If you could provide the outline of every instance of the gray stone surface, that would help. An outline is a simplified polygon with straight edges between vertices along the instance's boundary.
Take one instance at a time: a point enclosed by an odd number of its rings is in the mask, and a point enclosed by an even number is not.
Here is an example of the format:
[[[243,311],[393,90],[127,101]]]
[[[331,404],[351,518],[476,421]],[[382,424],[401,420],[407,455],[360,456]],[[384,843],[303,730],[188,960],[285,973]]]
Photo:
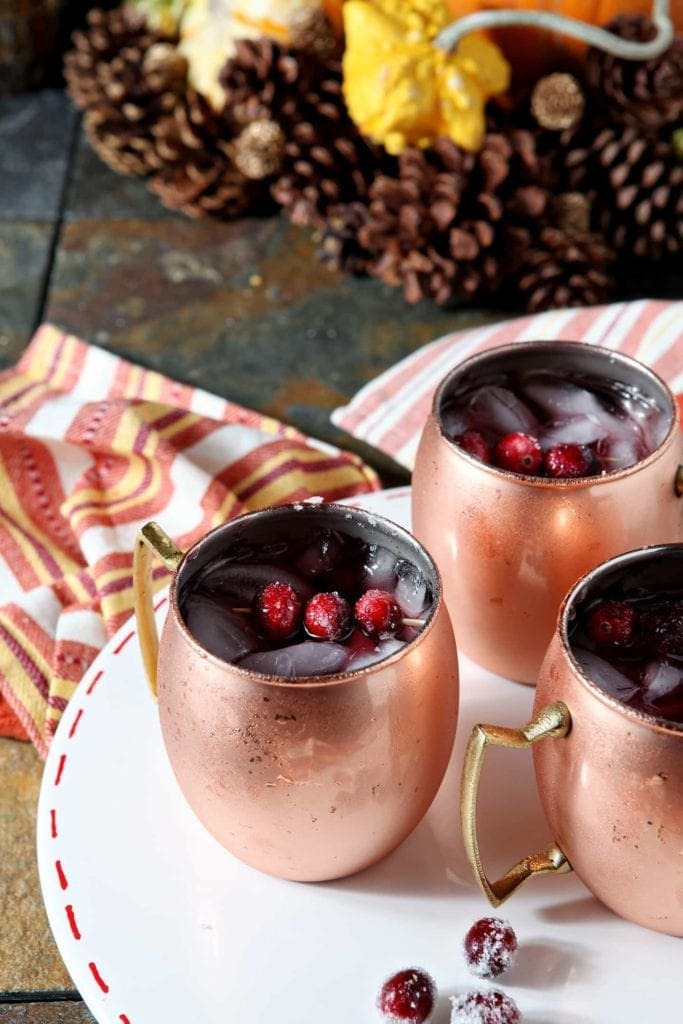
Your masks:
[[[64,226],[53,272],[45,317],[95,343],[182,380],[273,415],[327,441],[362,449],[330,424],[330,410],[347,401],[363,384],[422,344],[446,332],[500,318],[500,311],[465,308],[443,311],[429,303],[408,307],[398,292],[374,281],[331,272],[315,260],[315,242],[311,233],[289,225],[283,218],[245,219],[230,224],[182,219],[107,219],[98,217],[73,219]],[[387,464],[375,453],[375,463],[380,468]]]
[[[26,992],[69,991],[74,987],[54,943],[43,906],[38,877],[35,848],[35,819],[43,765],[34,748],[25,742],[0,737],[0,1000],[8,993]],[[0,1006],[0,1022],[4,1020]]]
[[[180,216],[167,211],[147,189],[144,179],[137,177],[127,177],[117,174],[100,160],[81,130],[76,146],[70,178],[65,214],[66,220],[77,220],[83,218],[98,218],[104,220],[125,218],[155,219],[166,218],[181,220]]]
[[[70,149],[77,118],[73,107],[68,99],[60,90],[47,90],[26,95],[0,97],[0,219],[21,218],[32,220],[54,220],[57,216],[67,174]]]
[[[0,368],[13,364],[28,341],[39,313],[40,304],[49,263],[53,227],[51,223],[42,221],[0,220]]]
[[[0,1024],[95,1024],[95,1019],[81,1001],[63,1001],[57,1002],[34,1001],[30,1002],[0,1005]]]

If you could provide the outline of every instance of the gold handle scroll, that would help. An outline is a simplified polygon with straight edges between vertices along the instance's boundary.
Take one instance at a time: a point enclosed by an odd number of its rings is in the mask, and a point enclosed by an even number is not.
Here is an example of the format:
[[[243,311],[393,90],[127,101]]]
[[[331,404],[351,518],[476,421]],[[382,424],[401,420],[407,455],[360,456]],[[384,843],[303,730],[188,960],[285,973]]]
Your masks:
[[[518,729],[481,724],[474,726],[465,755],[461,785],[461,822],[466,853],[479,884],[492,906],[498,907],[531,875],[551,873],[565,873],[571,871],[571,866],[558,846],[553,842],[545,851],[526,857],[512,867],[498,881],[489,881],[482,863],[477,836],[476,813],[479,781],[486,749],[489,745],[518,749],[525,749],[544,737],[565,737],[571,726],[570,711],[562,701],[544,707],[526,726]]]
[[[151,521],[142,527],[136,538],[133,559],[134,608],[137,621],[139,642],[145,671],[152,694],[156,699],[157,689],[157,664],[159,644],[153,601],[152,570],[152,559],[155,554],[171,570],[176,570],[185,553],[178,548],[158,524]]]

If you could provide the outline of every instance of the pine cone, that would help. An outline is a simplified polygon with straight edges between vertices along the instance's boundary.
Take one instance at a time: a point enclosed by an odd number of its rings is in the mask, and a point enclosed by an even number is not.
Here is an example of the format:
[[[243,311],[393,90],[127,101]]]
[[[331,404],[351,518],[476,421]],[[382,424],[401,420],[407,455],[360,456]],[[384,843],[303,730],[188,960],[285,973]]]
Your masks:
[[[527,310],[532,313],[550,309],[600,304],[609,298],[611,287],[609,269],[616,255],[606,246],[603,239],[597,234],[561,230],[554,227],[545,227],[540,233],[536,243],[526,250],[512,283],[525,300]]]
[[[362,201],[332,206],[328,212],[317,255],[320,262],[332,269],[343,269],[353,274],[359,275],[365,273],[369,255],[360,242],[359,233],[368,218],[368,207]]]
[[[368,219],[359,232],[360,243],[374,256],[368,266],[369,273],[390,284],[402,284],[406,301],[415,302],[426,296],[443,305],[457,296],[469,298],[497,287],[502,274],[501,261],[513,235],[517,246],[523,250],[545,215],[549,195],[536,181],[544,180],[530,132],[518,131],[508,138],[496,133],[487,134],[483,148],[477,155],[458,148],[450,139],[440,138],[432,151],[409,149],[400,154],[396,176],[378,175],[371,187]]]
[[[571,189],[587,193],[593,212],[593,227],[602,231],[608,243],[617,251],[657,261],[665,256],[683,252],[683,165],[677,160],[671,147],[664,142],[643,138],[635,128],[617,129],[608,127],[599,132],[588,146],[582,145],[568,149],[565,160]]]
[[[236,41],[235,55],[228,60],[220,75],[220,82],[226,93],[225,116],[241,127],[255,120],[267,118],[274,120],[286,131],[295,123],[305,97],[315,92],[321,64],[315,57],[283,47],[273,40],[264,37],[256,40],[242,39]]]
[[[211,215],[225,219],[234,219],[263,197],[263,185],[249,179],[234,165],[231,128],[200,94],[190,90],[169,115],[156,125],[153,132],[154,147],[149,160],[157,170],[148,181],[151,191],[159,197],[164,205],[194,218]]]
[[[220,79],[227,96],[225,115],[241,126],[256,119],[267,119],[279,125],[286,139],[283,166],[272,186],[272,195],[295,224],[324,224],[327,211],[333,206],[363,199],[377,167],[393,167],[394,163],[383,150],[363,138],[348,114],[343,97],[341,68],[338,62],[321,60],[313,53],[285,48],[268,39],[238,41],[236,55],[227,63]]]
[[[73,35],[74,48],[65,57],[64,72],[69,92],[76,105],[85,112],[84,127],[91,144],[103,161],[120,173],[135,175],[149,173],[148,156],[153,128],[157,121],[171,111],[186,88],[187,63],[177,52],[172,38],[149,28],[142,16],[123,8],[107,12],[92,10],[88,16],[88,30]]]
[[[586,78],[596,101],[606,108],[611,122],[631,125],[642,131],[657,132],[661,127],[676,122],[683,114],[683,38],[677,37],[661,57],[645,61],[634,61],[615,57],[595,48],[589,49],[586,60]],[[655,36],[655,27],[650,18],[639,14],[633,15],[621,14],[607,25],[608,30],[628,41],[647,42]]]

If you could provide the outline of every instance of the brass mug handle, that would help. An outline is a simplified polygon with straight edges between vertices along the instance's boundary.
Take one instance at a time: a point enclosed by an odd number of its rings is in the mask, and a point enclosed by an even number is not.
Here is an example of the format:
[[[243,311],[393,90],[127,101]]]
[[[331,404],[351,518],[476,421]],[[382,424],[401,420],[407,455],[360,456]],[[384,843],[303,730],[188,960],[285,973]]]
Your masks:
[[[544,851],[526,857],[513,866],[498,881],[489,881],[481,860],[477,835],[476,812],[479,782],[486,748],[491,745],[517,749],[525,749],[544,737],[564,737],[571,727],[570,711],[562,701],[544,707],[527,725],[519,729],[482,724],[475,725],[466,749],[461,785],[461,822],[466,853],[479,884],[492,906],[498,907],[531,875],[554,873],[566,873],[573,870],[560,848],[554,842]]]
[[[137,534],[133,555],[133,572],[134,608],[137,621],[138,637],[145,671],[152,695],[156,698],[157,690],[157,664],[159,644],[153,601],[152,571],[152,559],[155,554],[171,570],[176,570],[184,554],[156,522],[148,522]]]

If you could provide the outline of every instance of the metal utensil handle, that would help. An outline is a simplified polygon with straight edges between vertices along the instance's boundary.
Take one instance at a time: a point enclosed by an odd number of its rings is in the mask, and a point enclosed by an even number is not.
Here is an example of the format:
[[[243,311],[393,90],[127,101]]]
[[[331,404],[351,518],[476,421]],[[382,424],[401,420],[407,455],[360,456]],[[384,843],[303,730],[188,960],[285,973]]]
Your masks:
[[[669,0],[654,0],[651,18],[655,28],[655,37],[645,42],[639,42],[626,40],[606,30],[588,24],[578,19],[545,11],[513,10],[479,11],[459,19],[447,27],[435,38],[434,43],[448,52],[452,51],[463,38],[470,33],[499,27],[526,26],[547,29],[582,41],[617,57],[629,60],[642,61],[658,57],[668,49],[676,35],[669,13]]]
[[[489,881],[481,860],[477,835],[476,814],[479,781],[486,749],[488,745],[519,749],[525,749],[543,737],[564,737],[571,727],[570,711],[562,701],[546,706],[530,723],[520,729],[506,728],[493,725],[479,724],[474,727],[466,750],[461,787],[461,823],[466,852],[480,887],[494,907],[500,906],[530,875],[571,872],[571,866],[560,848],[553,842],[545,851],[526,857],[511,868],[498,881]]]
[[[152,570],[152,560],[154,554],[171,570],[176,570],[185,553],[179,549],[157,523],[149,522],[142,527],[136,538],[133,556],[133,570],[134,604],[139,642],[145,671],[152,695],[156,698],[157,690],[157,664],[159,644],[153,601]]]

